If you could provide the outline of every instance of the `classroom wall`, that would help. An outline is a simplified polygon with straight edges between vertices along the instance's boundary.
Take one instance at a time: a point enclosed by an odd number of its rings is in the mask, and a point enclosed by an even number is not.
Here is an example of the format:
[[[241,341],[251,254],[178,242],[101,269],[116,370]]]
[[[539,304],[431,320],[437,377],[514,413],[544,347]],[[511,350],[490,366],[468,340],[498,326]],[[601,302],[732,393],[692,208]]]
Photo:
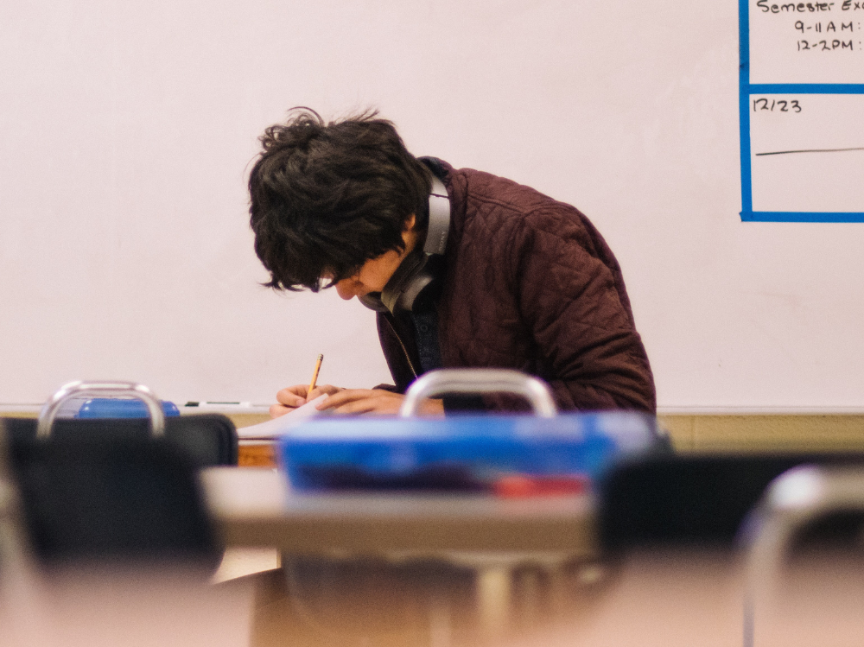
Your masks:
[[[308,380],[317,353],[326,354],[320,380],[345,386],[371,386],[389,377],[376,343],[372,313],[331,293],[277,295],[259,286],[266,277],[252,251],[245,184],[260,133],[295,105],[312,106],[328,119],[373,107],[397,124],[411,151],[510,177],[579,207],[593,220],[618,255],[655,373],[661,410],[855,411],[864,408],[864,352],[859,325],[864,315],[862,224],[741,223],[738,4],[733,1],[698,3],[670,0],[636,3],[495,0],[398,2],[157,0],[143,4],[87,0],[37,0],[0,6],[0,97],[2,229],[0,233],[0,403],[40,402],[68,379],[115,378],[142,381],[166,399],[268,402],[279,387]],[[848,59],[857,71],[864,57]]]

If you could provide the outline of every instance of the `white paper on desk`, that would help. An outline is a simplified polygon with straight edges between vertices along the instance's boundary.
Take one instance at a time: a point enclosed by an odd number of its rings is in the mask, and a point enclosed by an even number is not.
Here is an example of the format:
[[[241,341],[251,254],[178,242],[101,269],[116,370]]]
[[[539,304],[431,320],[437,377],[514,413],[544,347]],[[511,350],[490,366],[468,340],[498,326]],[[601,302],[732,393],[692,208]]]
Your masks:
[[[316,405],[328,397],[326,393],[292,411],[279,417],[254,425],[243,427],[237,429],[238,439],[272,439],[289,433],[292,428],[312,417],[326,413],[316,409]]]

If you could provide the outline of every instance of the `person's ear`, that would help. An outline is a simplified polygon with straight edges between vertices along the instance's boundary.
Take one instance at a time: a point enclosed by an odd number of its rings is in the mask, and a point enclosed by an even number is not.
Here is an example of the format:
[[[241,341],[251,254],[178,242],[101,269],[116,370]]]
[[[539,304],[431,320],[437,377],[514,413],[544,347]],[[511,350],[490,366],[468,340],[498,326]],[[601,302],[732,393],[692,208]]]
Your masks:
[[[416,218],[415,214],[411,214],[405,221],[403,225],[403,232],[413,231],[416,223]]]

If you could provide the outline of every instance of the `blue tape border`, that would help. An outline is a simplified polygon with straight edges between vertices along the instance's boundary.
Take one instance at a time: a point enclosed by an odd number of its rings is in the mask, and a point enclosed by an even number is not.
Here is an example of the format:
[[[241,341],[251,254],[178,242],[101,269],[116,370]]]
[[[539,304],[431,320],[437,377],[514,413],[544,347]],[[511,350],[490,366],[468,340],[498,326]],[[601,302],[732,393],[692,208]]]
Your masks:
[[[748,86],[749,94],[864,94],[864,84],[754,84]]]
[[[857,223],[864,222],[864,212],[779,212],[753,211],[752,198],[752,179],[750,135],[750,98],[752,94],[864,94],[864,84],[750,84],[749,11],[748,0],[739,0],[739,106],[741,169],[742,209],[740,213],[742,222],[801,222],[824,223]]]
[[[864,213],[854,212],[788,212],[746,211],[742,210],[740,214],[742,222],[788,222],[831,223],[864,223]]]
[[[749,24],[749,15],[748,0],[739,0],[739,53],[740,57],[739,70],[739,106],[741,166],[742,208],[741,216],[743,221],[745,213],[752,214],[752,185],[749,106],[750,100],[750,79]]]

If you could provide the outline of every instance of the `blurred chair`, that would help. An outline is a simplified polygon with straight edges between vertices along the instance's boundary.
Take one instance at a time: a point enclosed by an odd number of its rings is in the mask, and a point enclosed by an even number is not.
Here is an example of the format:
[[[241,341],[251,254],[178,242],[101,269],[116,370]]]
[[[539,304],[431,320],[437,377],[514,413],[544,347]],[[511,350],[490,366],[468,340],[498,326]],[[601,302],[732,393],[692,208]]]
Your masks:
[[[35,557],[42,563],[63,564],[86,560],[126,565],[143,561],[176,561],[188,567],[195,563],[212,569],[222,556],[197,477],[197,467],[229,456],[231,435],[221,426],[179,426],[186,432],[183,443],[169,436],[161,403],[151,391],[142,385],[124,382],[72,382],[61,388],[46,402],[38,419],[29,427],[19,423],[7,426],[9,468],[18,487],[25,530]],[[63,403],[73,398],[107,396],[139,399],[150,413],[147,419],[56,420]],[[200,442],[209,428],[209,442]],[[236,433],[233,434],[234,455],[236,459]]]
[[[804,465],[786,472],[771,484],[759,505],[747,521],[742,534],[747,550],[747,567],[744,644],[748,647],[788,647],[816,645],[830,647],[860,644],[864,637],[864,616],[861,612],[861,602],[864,596],[864,471],[862,467]]]
[[[0,421],[0,619],[4,647],[106,647],[129,643],[145,647],[235,647],[250,644],[252,591],[244,587],[210,587],[209,576],[219,560],[221,550],[199,489],[196,464],[165,439],[75,437],[10,444]]]
[[[864,631],[864,616],[857,610],[864,595],[864,553],[861,549],[861,523],[864,510],[864,455],[813,454],[809,455],[691,456],[663,457],[621,465],[600,487],[598,529],[605,555],[601,563],[604,575],[556,627],[508,644],[522,647],[578,645],[582,647],[616,647],[623,645],[670,647],[710,646],[781,647],[813,645],[833,647],[860,644]]]

